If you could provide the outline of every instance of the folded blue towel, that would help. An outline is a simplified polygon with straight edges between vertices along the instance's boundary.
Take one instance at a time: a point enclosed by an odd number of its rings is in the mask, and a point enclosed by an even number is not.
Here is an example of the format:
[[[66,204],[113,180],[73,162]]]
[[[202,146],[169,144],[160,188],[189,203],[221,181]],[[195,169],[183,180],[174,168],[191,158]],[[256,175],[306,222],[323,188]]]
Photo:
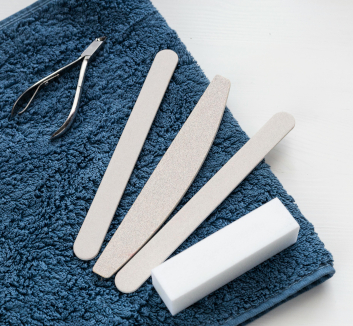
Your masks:
[[[277,196],[283,202],[302,227],[296,244],[240,277],[177,315],[172,317],[149,281],[133,294],[121,294],[115,287],[113,278],[105,280],[91,272],[95,261],[83,262],[74,257],[72,246],[131,111],[156,53],[168,47],[179,54],[179,62],[107,236],[109,240],[161,158],[206,88],[209,82],[186,48],[149,1],[89,0],[41,0],[0,23],[0,180],[0,325],[236,325],[248,322],[283,302],[330,278],[334,273],[332,256],[324,247],[311,224],[301,214],[292,197],[287,194],[266,163],[262,162],[192,235],[176,252],[181,251]],[[38,80],[77,58],[92,40],[103,35],[108,37],[104,47],[88,67],[79,113],[71,129],[63,138],[50,142],[49,137],[65,120],[71,107],[78,77],[79,66],[56,79],[40,91],[26,113],[12,120],[8,119],[14,100],[28,87]],[[226,109],[219,131],[208,156],[197,178],[176,210],[177,211],[207,182],[248,139],[228,109]]]

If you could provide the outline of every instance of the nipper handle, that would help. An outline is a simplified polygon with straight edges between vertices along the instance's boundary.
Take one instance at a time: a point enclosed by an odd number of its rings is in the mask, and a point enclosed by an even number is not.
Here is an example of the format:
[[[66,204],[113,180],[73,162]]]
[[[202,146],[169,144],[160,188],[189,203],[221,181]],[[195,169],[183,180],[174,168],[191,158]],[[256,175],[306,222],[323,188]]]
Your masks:
[[[34,98],[40,88],[41,87],[46,85],[53,79],[60,76],[63,72],[70,68],[77,63],[82,60],[82,57],[79,57],[79,58],[67,65],[59,69],[53,73],[35,83],[24,92],[20,95],[14,104],[11,111],[11,116],[12,118],[16,114],[18,109],[18,105],[21,99],[23,99],[27,96],[28,96],[31,91],[35,90],[29,101],[24,109],[17,113],[19,114],[19,115],[25,112]]]
[[[82,57],[85,59],[83,59],[81,67],[78,81],[75,95],[72,107],[68,117],[61,127],[54,133],[52,135],[50,139],[52,140],[56,138],[61,136],[63,134],[69,129],[72,124],[77,113],[79,108],[80,100],[86,71],[89,60],[89,57]]]

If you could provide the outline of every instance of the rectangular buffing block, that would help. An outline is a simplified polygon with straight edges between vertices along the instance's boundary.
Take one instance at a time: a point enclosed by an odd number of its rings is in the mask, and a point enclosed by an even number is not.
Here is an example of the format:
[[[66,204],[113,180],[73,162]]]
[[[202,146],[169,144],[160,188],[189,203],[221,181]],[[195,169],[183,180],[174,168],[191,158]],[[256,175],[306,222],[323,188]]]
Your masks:
[[[269,202],[246,215],[165,262],[152,270],[152,283],[173,316],[174,315],[261,263],[295,243],[299,232],[299,225],[277,197]]]

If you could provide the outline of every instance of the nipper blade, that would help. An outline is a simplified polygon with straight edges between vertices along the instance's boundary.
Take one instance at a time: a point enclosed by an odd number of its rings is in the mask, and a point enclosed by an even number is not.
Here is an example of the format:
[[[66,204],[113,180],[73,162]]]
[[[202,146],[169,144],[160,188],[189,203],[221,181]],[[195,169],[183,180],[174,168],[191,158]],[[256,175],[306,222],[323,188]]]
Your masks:
[[[102,37],[96,38],[89,46],[81,55],[81,57],[88,57],[90,58],[101,46],[105,41],[107,37],[103,36]]]

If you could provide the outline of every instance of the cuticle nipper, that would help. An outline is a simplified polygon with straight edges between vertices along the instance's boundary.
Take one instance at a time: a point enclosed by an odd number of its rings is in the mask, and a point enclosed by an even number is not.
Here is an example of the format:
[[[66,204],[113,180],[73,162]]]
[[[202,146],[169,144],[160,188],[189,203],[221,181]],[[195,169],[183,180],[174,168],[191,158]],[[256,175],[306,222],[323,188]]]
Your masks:
[[[61,136],[69,129],[73,122],[78,110],[86,69],[89,61],[105,41],[107,37],[103,36],[95,39],[81,55],[79,58],[67,65],[59,69],[53,73],[44,78],[40,80],[30,87],[23,93],[19,97],[16,101],[12,108],[11,117],[13,117],[16,115],[18,108],[18,102],[22,99],[32,91],[34,92],[25,108],[17,114],[21,114],[26,111],[28,107],[41,87],[46,85],[53,79],[59,76],[66,70],[82,60],[82,63],[80,71],[75,95],[72,107],[68,117],[61,127],[57,131],[53,133],[50,139],[52,140],[56,138]]]

